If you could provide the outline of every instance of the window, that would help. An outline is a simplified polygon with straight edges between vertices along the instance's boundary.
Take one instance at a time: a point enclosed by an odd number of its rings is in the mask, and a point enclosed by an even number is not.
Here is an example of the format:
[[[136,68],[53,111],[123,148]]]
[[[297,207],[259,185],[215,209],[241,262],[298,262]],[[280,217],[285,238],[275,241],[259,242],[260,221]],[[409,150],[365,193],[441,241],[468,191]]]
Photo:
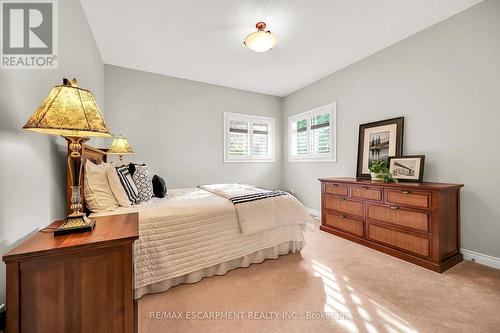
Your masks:
[[[336,103],[332,103],[300,114],[294,115],[289,117],[289,161],[325,161],[332,162],[336,160],[336,148],[335,144],[336,126]]]
[[[275,118],[264,117],[233,113],[224,113],[224,162],[274,162],[274,138]]]

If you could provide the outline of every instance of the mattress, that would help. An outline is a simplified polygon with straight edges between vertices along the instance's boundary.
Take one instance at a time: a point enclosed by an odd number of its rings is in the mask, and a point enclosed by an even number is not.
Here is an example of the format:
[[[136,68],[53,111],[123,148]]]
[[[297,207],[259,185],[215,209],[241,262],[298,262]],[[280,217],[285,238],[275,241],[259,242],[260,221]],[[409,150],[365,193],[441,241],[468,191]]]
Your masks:
[[[135,292],[135,297],[139,298],[145,293],[165,290],[176,284],[184,282],[193,282],[197,277],[210,276],[203,271],[217,266],[235,268],[235,260],[246,256],[252,258],[253,262],[259,262],[267,258],[273,258],[280,254],[285,254],[284,248],[294,251],[303,247],[303,227],[296,225],[280,227],[249,235],[242,235],[234,206],[229,200],[201,189],[192,189],[170,189],[166,198],[154,198],[146,203],[126,208],[122,207],[109,212],[92,214],[91,216],[111,215],[132,212],[139,212],[139,237],[134,246]],[[255,254],[264,249],[268,252],[261,252],[256,258]],[[248,266],[248,260],[240,261]],[[231,265],[219,265],[231,261]],[[191,273],[191,278],[183,277]],[[269,256],[261,255],[269,252]],[[221,273],[222,269],[215,273]]]

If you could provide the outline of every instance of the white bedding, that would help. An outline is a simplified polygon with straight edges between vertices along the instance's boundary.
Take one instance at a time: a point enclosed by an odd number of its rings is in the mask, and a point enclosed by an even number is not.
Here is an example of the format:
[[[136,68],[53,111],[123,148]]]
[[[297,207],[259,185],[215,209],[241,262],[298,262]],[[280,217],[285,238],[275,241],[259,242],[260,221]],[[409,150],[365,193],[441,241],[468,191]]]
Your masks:
[[[109,212],[92,214],[92,216],[112,215],[129,212],[139,212],[139,238],[135,243],[134,255],[135,267],[135,297],[138,298],[149,291],[148,286],[161,284],[167,280],[176,278],[202,269],[245,256],[257,251],[270,248],[286,242],[298,242],[297,251],[301,248],[304,240],[302,227],[297,225],[280,227],[250,235],[245,235],[241,233],[234,205],[227,199],[201,189],[170,189],[167,197],[162,199],[154,198],[149,202],[127,208],[122,207]]]
[[[221,184],[201,185],[198,187],[223,197],[231,201],[234,205],[236,210],[239,223],[243,234],[248,235],[265,231],[274,228],[292,225],[301,225],[312,224],[313,220],[299,201],[295,197],[284,191],[272,191],[266,190],[249,185],[233,183],[234,184]]]

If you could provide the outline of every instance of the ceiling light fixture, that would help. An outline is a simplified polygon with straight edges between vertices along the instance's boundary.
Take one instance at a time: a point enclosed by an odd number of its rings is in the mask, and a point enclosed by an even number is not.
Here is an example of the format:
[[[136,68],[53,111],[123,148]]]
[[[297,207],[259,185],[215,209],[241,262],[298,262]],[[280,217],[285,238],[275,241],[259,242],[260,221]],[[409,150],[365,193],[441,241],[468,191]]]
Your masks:
[[[258,22],[256,25],[257,31],[250,34],[245,38],[244,44],[250,49],[256,52],[265,52],[269,50],[275,46],[277,42],[276,36],[269,31],[264,31],[267,25],[263,22]]]

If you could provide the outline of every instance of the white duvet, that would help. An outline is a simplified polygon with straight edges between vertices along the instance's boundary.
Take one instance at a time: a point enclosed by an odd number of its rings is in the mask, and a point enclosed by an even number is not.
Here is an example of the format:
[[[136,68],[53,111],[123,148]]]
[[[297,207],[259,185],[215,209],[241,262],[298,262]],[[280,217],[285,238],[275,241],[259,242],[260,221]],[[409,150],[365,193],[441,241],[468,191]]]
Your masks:
[[[284,226],[245,236],[241,231],[234,205],[227,199],[201,189],[171,189],[165,199],[154,198],[146,203],[127,208],[121,207],[110,212],[91,214],[97,216],[134,212],[139,212],[139,239],[135,242],[134,253],[136,299],[145,293],[145,287],[240,257],[289,241],[303,242],[303,226],[297,225]]]
[[[279,227],[294,225],[301,225],[312,224],[313,220],[299,201],[293,196],[286,192],[265,190],[251,185],[232,183],[234,184],[221,184],[201,185],[198,187],[223,197],[233,202],[236,210],[239,224],[243,234],[249,235]]]

